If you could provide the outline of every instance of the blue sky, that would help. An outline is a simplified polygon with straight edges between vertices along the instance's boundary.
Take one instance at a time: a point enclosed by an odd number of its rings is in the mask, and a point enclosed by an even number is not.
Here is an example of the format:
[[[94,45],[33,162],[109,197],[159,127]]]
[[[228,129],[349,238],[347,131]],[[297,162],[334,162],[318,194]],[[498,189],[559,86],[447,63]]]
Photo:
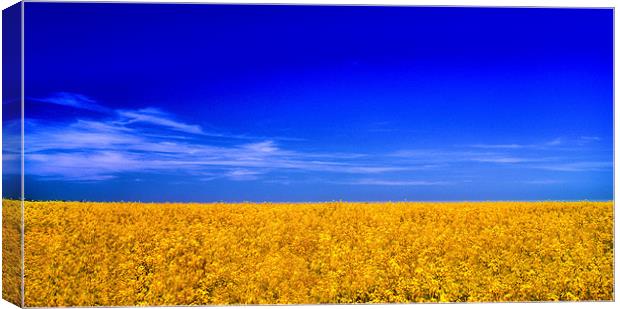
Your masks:
[[[26,199],[177,201],[484,200],[613,199],[612,10],[381,7],[254,6],[26,3],[25,81],[26,99]]]

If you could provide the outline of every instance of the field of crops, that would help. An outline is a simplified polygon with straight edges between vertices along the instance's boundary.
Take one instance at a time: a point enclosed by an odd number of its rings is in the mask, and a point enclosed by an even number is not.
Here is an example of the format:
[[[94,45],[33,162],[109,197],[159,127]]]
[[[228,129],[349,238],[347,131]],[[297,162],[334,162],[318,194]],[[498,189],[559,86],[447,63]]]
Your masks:
[[[25,267],[25,306],[168,305],[214,304],[420,302],[538,301],[563,300],[613,300],[613,202],[361,203],[269,204],[164,204],[53,202],[26,202]]]
[[[3,200],[2,203],[2,290],[2,298],[16,305],[21,305],[21,213],[21,205],[19,201],[11,200]]]

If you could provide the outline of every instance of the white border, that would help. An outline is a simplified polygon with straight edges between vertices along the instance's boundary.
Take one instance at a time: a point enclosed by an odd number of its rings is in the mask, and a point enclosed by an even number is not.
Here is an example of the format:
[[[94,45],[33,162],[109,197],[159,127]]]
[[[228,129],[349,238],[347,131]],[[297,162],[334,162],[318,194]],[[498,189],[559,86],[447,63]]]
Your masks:
[[[272,0],[227,0],[207,1],[185,0],[137,0],[125,1],[105,0],[101,1],[93,0],[53,0],[47,2],[124,2],[147,3],[234,3],[257,4],[286,4],[361,5],[444,6],[484,6],[507,7],[616,7],[617,1],[601,0],[582,1],[584,0],[453,0],[432,1],[426,0],[336,0],[332,1],[320,0],[290,0],[286,1]],[[416,308],[431,308],[441,306],[467,306],[471,308],[516,308],[525,305],[533,309],[540,308],[588,308],[592,306],[599,308],[616,308],[616,302],[573,302],[551,303],[477,303],[455,304],[400,304],[378,305],[362,305],[374,308],[390,309],[395,307]],[[620,185],[617,179],[616,164],[620,149],[620,145],[614,142],[614,201],[615,199],[615,192],[619,192]],[[614,60],[616,55],[620,27],[615,21],[614,26]],[[229,306],[225,308],[244,308],[279,309],[283,306]],[[615,90],[619,84],[616,75],[619,68],[618,62],[614,61],[614,102],[616,101]],[[0,0],[0,9],[4,9],[18,2],[14,0]],[[9,308],[15,308],[15,306],[1,299],[0,309]],[[304,308],[314,309],[325,308],[325,305],[303,305]],[[614,120],[614,137],[619,136],[620,129],[616,126]],[[618,119],[620,112],[614,105],[614,119]],[[614,264],[618,266],[618,253],[616,251]],[[618,229],[615,229],[615,240],[618,240]],[[148,308],[180,308],[178,307],[144,307]],[[26,0],[26,2],[46,2],[38,0]],[[617,283],[617,270],[615,267],[614,274]],[[614,226],[618,225],[618,219],[616,215]],[[617,284],[614,290],[617,300]],[[0,124],[0,146],[2,139]],[[0,56],[2,48],[0,39]],[[613,214],[617,213],[616,205]],[[0,113],[3,108],[0,103]],[[200,308],[214,308],[212,307],[196,307]],[[344,306],[342,305],[327,305],[331,306]],[[2,168],[0,163],[0,176]],[[616,16],[614,11],[614,21]],[[0,187],[0,197],[2,192]],[[0,289],[2,284],[0,279]]]

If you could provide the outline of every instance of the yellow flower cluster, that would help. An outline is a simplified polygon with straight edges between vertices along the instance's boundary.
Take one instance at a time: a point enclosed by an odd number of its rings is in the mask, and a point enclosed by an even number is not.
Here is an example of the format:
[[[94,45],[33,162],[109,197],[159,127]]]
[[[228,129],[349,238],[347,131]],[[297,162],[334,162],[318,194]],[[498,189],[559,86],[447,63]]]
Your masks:
[[[351,203],[346,202],[279,204],[271,203],[197,204],[97,203],[65,202],[26,202],[25,269],[25,306],[96,306],[234,304],[267,304],[525,301],[576,300],[613,300],[613,202],[573,202]]]

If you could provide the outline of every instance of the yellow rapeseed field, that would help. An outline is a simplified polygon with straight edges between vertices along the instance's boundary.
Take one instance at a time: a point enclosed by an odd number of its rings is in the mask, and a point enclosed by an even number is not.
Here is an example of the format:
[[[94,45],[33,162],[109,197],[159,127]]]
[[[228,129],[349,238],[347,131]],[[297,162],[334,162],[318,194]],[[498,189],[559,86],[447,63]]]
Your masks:
[[[25,269],[25,306],[88,306],[329,303],[444,302],[587,300],[613,300],[613,202],[560,202],[350,203],[346,202],[281,204],[270,203],[158,204],[136,203],[26,202]]]
[[[3,261],[2,266],[2,298],[17,305],[21,305],[21,213],[21,202],[13,200],[2,200],[2,257]]]

